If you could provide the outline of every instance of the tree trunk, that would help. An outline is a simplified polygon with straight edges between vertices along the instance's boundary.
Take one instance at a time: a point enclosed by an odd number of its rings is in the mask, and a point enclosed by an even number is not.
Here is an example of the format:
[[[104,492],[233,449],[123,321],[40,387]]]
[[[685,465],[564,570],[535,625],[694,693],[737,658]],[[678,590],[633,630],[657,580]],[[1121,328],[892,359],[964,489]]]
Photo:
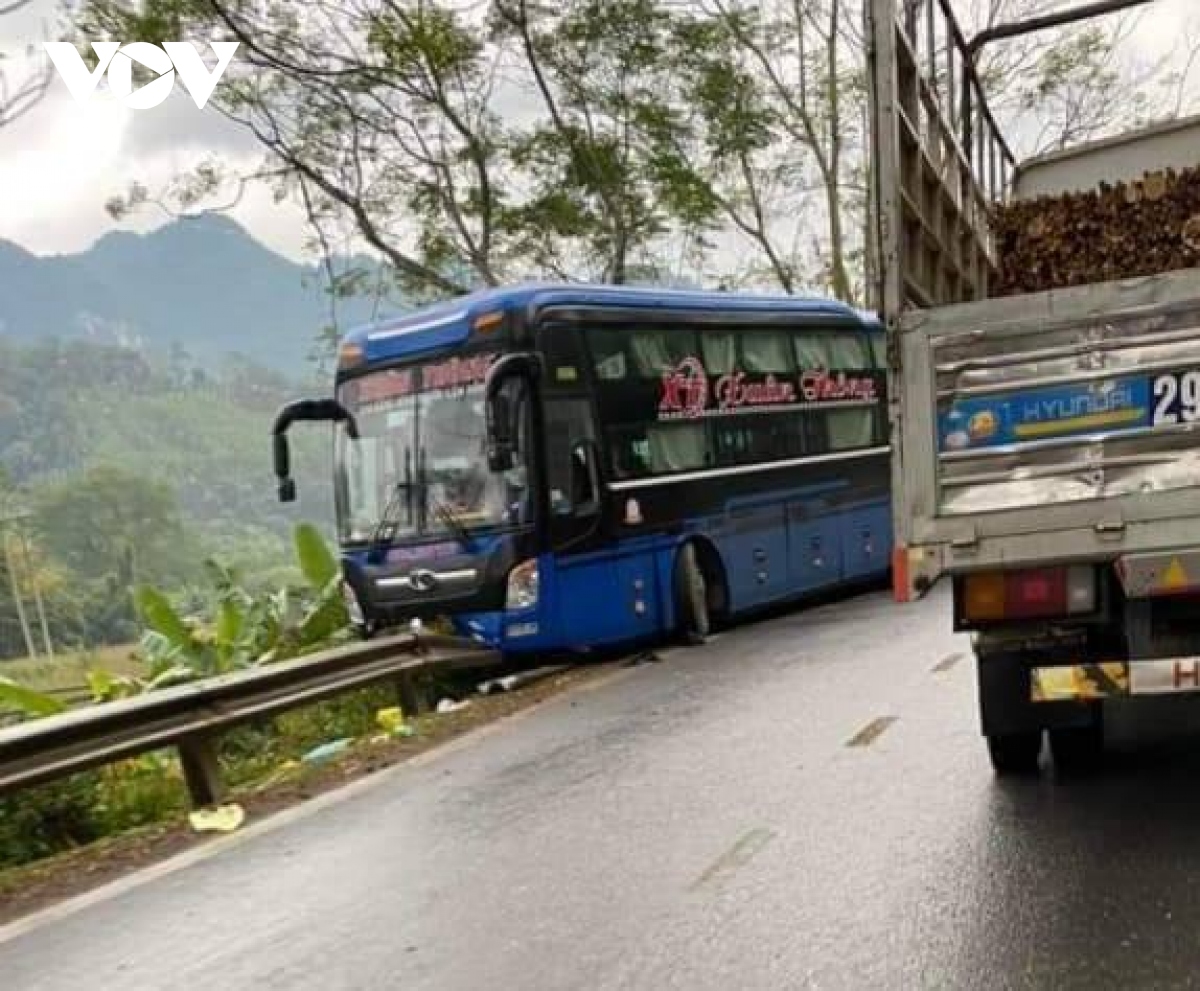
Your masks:
[[[845,255],[845,239],[841,212],[842,206],[840,202],[841,194],[840,182],[835,178],[828,182],[826,189],[829,213],[831,290],[837,299],[847,303],[852,302],[852,293]]]
[[[31,560],[27,535],[23,532],[21,536],[22,542],[22,551],[30,578],[38,617],[44,645],[48,657],[54,660],[55,654],[49,627],[41,587],[38,578],[30,564]]]
[[[16,569],[16,564],[9,539],[7,529],[0,528],[0,540],[3,544],[5,563],[9,578],[12,595],[28,656],[32,659],[36,659],[38,655],[22,599]]]
[[[35,603],[47,656],[53,660],[55,655],[52,639],[50,632],[42,594],[40,589],[35,582],[34,589]]]
[[[843,225],[841,172],[842,162],[841,103],[838,50],[840,35],[841,0],[833,0],[830,9],[829,33],[827,43],[827,91],[826,98],[829,117],[827,130],[829,142],[826,187],[828,205],[831,261],[830,268],[833,294],[840,300],[848,303],[852,301],[852,291],[846,261],[845,234]]]

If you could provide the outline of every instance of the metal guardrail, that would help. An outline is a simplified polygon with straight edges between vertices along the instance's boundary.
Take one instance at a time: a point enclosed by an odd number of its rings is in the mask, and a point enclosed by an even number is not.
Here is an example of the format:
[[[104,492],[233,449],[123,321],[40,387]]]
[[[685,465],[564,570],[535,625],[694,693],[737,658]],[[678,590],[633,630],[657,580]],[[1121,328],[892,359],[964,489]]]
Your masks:
[[[405,635],[371,640],[261,667],[156,691],[141,696],[76,709],[0,730],[0,796],[88,769],[167,747],[177,747],[193,807],[218,804],[223,793],[215,747],[221,734],[236,726],[357,689],[389,682],[397,683],[402,697],[413,698],[411,679],[419,673],[493,666],[499,656],[468,641],[446,637]]]

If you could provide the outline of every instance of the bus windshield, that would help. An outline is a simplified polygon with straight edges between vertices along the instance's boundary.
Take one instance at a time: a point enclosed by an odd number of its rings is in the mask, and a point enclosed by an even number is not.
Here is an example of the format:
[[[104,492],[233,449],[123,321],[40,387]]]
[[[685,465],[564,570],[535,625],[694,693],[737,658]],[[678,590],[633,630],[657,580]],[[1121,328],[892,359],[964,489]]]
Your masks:
[[[360,437],[356,442],[339,429],[336,449],[337,473],[342,490],[339,515],[340,538],[345,542],[369,541],[386,514],[394,536],[401,539],[443,534],[451,528],[473,529],[503,526],[525,521],[525,472],[521,463],[503,477],[487,470],[483,383],[492,354],[383,369],[344,382],[337,397],[356,416]]]

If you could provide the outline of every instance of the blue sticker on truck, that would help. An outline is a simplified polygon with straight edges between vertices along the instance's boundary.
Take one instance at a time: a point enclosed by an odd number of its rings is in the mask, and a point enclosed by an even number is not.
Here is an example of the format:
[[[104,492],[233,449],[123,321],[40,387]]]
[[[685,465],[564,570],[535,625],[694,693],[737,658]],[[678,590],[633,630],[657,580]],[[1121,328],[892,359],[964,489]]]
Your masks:
[[[1172,421],[1158,419],[1160,407],[1167,416],[1172,412],[1158,397],[1171,388],[1160,383],[1161,376],[1152,381],[1148,378],[1126,378],[1068,386],[1044,388],[958,401],[939,419],[940,450],[948,452],[989,447],[1096,432],[1110,432],[1147,426],[1153,423]],[[1200,372],[1195,382],[1187,387],[1194,411],[1200,411]],[[1184,386],[1177,381],[1174,391],[1180,397]],[[1152,389],[1155,402],[1152,410]]]

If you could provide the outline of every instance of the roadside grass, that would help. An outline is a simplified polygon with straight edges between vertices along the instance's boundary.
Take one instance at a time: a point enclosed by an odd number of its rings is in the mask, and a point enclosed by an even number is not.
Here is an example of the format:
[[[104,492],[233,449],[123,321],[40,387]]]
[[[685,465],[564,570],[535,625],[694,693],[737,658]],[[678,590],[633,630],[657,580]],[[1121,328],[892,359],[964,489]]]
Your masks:
[[[133,655],[137,645],[127,644],[116,646],[106,646],[75,651],[65,651],[52,658],[46,657],[0,660],[0,676],[7,677],[27,687],[44,692],[64,691],[86,687],[88,670],[101,668],[117,674],[137,674],[141,667]]]

